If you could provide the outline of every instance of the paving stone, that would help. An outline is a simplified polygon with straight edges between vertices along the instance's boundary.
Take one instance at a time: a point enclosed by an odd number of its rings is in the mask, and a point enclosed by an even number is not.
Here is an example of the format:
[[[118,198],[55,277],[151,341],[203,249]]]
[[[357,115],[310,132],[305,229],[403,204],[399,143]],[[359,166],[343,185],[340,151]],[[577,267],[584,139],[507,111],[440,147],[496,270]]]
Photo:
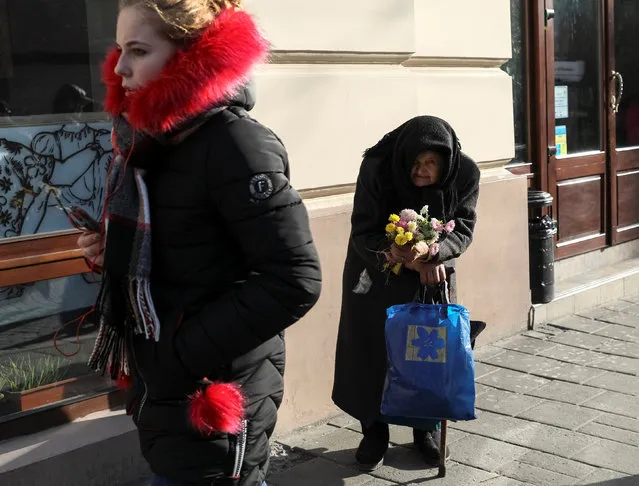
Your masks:
[[[478,347],[473,350],[473,355],[476,361],[480,361],[487,358],[492,357],[505,351],[501,348],[494,345],[484,345]]]
[[[638,327],[637,318],[639,316],[635,311],[633,313],[634,307],[639,307],[629,302],[621,301],[615,304],[606,305],[578,312],[577,315],[606,322],[627,325],[631,327]]]
[[[536,389],[550,382],[548,379],[504,368],[485,376],[481,377],[477,381],[485,385],[510,391],[517,393],[526,393]]]
[[[529,451],[517,459],[518,462],[524,463],[575,478],[583,478],[595,472],[596,468],[576,461],[537,451]]]
[[[528,452],[527,449],[492,439],[474,435],[468,435],[457,443],[455,448],[451,450],[451,459],[456,462],[469,466],[493,472],[495,472],[505,465],[522,456]]]
[[[354,458],[355,452],[362,437],[360,434],[349,429],[342,429],[327,425],[321,425],[300,433],[294,434],[289,437],[277,440],[281,443],[293,448],[297,447],[304,450],[313,455],[322,457],[341,464],[350,465],[354,464]]]
[[[639,342],[639,329],[634,328],[630,328],[625,326],[611,324],[606,327],[602,329],[600,329],[593,333],[597,335],[616,339],[629,342],[635,343]]]
[[[544,424],[532,422],[527,420],[500,415],[482,410],[478,420],[456,423],[450,426],[471,434],[476,434],[539,451],[545,452],[567,458],[591,444],[593,439],[591,436]]]
[[[601,329],[605,328],[607,324],[596,320],[575,315],[572,315],[561,319],[554,320],[549,323],[549,326],[565,329],[570,329],[586,333],[593,333]]]
[[[437,478],[437,469],[432,470],[430,477],[423,478],[410,484],[409,486],[455,486],[480,485],[485,486],[490,479],[497,478],[495,474],[478,469],[459,464],[453,464],[447,468],[447,473],[445,478]],[[400,482],[401,485],[406,484]]]
[[[549,349],[555,346],[556,344],[547,340],[542,340],[526,336],[518,335],[499,342],[498,345],[503,348],[522,352],[535,355],[542,351]]]
[[[543,332],[539,330],[530,330],[532,331],[527,331],[521,334],[524,336],[526,336],[544,340],[548,338],[550,334]]]
[[[491,373],[495,372],[500,368],[484,363],[486,362],[475,362],[475,379],[485,376]],[[490,357],[486,359],[491,359]]]
[[[347,427],[357,421],[356,419],[349,415],[344,413],[339,415],[332,418],[327,422],[328,424],[336,427],[343,428]]]
[[[542,486],[555,485],[571,485],[575,483],[575,478],[537,467],[537,466],[521,463],[515,461],[503,467],[499,472],[499,474],[528,483]]]
[[[622,429],[637,432],[639,433],[639,420],[635,418],[624,417],[616,414],[605,413],[598,417],[594,422],[608,425]]]
[[[297,486],[301,485],[308,486],[360,486],[369,485],[373,477],[362,474],[356,470],[343,467],[321,458],[317,458],[312,460],[288,469],[280,474],[269,476],[268,481],[269,486]]]
[[[390,442],[395,445],[412,448],[413,446],[413,433],[412,428],[403,426],[391,425],[390,428]],[[447,444],[452,447],[455,443],[468,435],[464,432],[448,427],[447,432]]]
[[[543,402],[543,400],[524,395],[497,389],[493,389],[478,397],[476,401],[476,407],[480,409],[513,416],[517,415]]]
[[[375,477],[389,481],[404,484],[423,480],[431,477],[437,474],[437,469],[427,466],[419,453],[411,449],[400,447],[396,447],[388,450],[385,456],[384,465],[371,473]]]
[[[484,385],[480,383],[475,383],[475,389],[476,397],[478,397],[482,394],[488,391],[492,390],[492,388],[488,386]]]
[[[518,417],[527,419],[533,421],[571,430],[574,430],[593,420],[601,414],[599,411],[561,402],[547,401],[519,414]]]
[[[590,387],[594,387],[629,394],[635,396],[639,396],[639,377],[625,374],[610,372],[606,372],[587,381],[585,384]]]
[[[639,447],[639,433],[622,429],[608,425],[600,424],[595,421],[587,424],[578,429],[579,432],[601,438],[603,438],[623,443],[634,446]],[[637,453],[639,457],[639,449]]]
[[[618,312],[610,311],[604,314],[603,314],[596,318],[596,319],[601,321],[625,326],[633,328],[639,328],[639,315],[629,313],[625,312]]]
[[[636,479],[625,474],[605,469],[597,469],[594,473],[577,483],[578,486],[588,485],[589,486],[636,486]],[[628,478],[629,482],[621,481]]]
[[[483,483],[482,482],[482,486],[525,486],[531,483],[523,483],[514,479],[501,476],[489,480]]]
[[[527,392],[530,395],[547,399],[575,404],[579,404],[594,397],[603,393],[602,389],[555,380],[548,383],[534,390]]]
[[[639,360],[634,358],[609,354],[604,354],[589,350],[561,344],[557,344],[553,348],[540,352],[539,356],[542,356],[579,365],[610,371],[632,374],[639,370]],[[625,345],[630,343],[621,343]]]
[[[577,383],[582,383],[596,375],[603,373],[593,369],[569,363],[565,363],[552,359],[539,356],[534,356],[510,350],[499,355],[489,359],[485,362],[495,366],[512,369],[518,371],[529,373],[547,378],[559,379],[566,381]]]
[[[605,341],[610,339],[604,337],[572,330],[567,330],[558,333],[554,336],[550,338],[551,341],[581,348],[595,350]]]
[[[617,311],[621,311],[634,305],[636,305],[634,303],[627,299],[621,299],[623,300],[618,300],[604,305],[603,307],[610,310]]]
[[[639,400],[633,399],[628,395],[610,391],[607,391],[602,394],[581,404],[584,406],[618,414],[633,418],[639,417]]]
[[[596,466],[605,468],[631,475],[639,475],[639,469],[638,452],[637,447],[602,439],[598,440],[576,454],[572,459]]]
[[[362,486],[392,486],[396,483],[392,483],[388,481],[377,478],[372,478],[371,480],[363,484]]]
[[[608,354],[623,356],[631,358],[639,358],[639,346],[635,343],[625,341],[621,341],[613,339],[605,339],[596,350]]]
[[[554,342],[564,344],[571,346],[597,351],[609,354],[614,354],[634,358],[639,357],[639,348],[635,343],[608,338],[593,334],[588,334],[575,331],[563,331],[550,339]]]

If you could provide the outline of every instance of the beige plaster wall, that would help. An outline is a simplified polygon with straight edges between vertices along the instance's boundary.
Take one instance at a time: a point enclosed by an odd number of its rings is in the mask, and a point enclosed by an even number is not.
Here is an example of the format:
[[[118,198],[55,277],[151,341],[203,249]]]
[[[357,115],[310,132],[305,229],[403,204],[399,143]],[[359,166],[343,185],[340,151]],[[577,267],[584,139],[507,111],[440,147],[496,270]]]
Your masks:
[[[253,116],[274,129],[287,145],[291,161],[293,185],[300,190],[355,183],[363,150],[406,119],[419,114],[435,114],[452,122],[465,150],[483,168],[476,241],[459,263],[459,297],[475,318],[488,321],[490,327],[481,340],[482,344],[524,329],[529,305],[526,206],[526,181],[500,168],[514,155],[511,78],[498,68],[511,56],[509,0],[324,0],[320,3],[296,0],[246,0],[247,9],[255,14],[273,46],[272,61],[256,70],[257,105]],[[352,194],[306,200],[323,268],[324,286],[321,300],[308,316],[288,331],[288,361],[285,397],[277,433],[283,433],[337,413],[330,399],[333,377],[333,362],[341,299],[341,277],[349,230]]]

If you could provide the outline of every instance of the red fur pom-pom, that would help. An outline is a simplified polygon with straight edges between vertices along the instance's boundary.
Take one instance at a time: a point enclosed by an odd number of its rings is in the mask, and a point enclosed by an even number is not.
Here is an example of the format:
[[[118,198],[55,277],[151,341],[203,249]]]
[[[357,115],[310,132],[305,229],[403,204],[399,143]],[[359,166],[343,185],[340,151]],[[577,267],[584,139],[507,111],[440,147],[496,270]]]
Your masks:
[[[123,373],[120,373],[116,381],[116,384],[118,388],[125,391],[130,389],[132,385],[132,377]]]
[[[191,424],[200,432],[206,434],[217,432],[236,434],[242,430],[242,421],[244,417],[244,398],[238,386],[231,383],[212,383],[203,390],[197,391],[192,397],[189,411]]]

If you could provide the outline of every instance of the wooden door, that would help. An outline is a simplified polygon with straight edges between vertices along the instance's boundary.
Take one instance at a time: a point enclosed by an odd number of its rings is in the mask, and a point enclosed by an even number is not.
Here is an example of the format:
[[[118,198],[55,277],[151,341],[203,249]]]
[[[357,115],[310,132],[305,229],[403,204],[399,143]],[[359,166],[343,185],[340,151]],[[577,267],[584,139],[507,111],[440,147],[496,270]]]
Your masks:
[[[557,259],[605,247],[609,242],[611,220],[608,201],[611,193],[609,168],[608,105],[610,79],[607,75],[607,13],[605,0],[545,0],[546,119],[547,159],[547,188],[554,198],[553,215],[558,221]]]
[[[615,244],[625,242],[639,237],[639,53],[637,47],[637,36],[639,32],[639,3],[635,0],[608,0],[606,7],[608,33],[606,54],[608,59],[608,83],[609,97],[608,110],[610,161],[611,203],[610,209],[611,223],[611,242]]]

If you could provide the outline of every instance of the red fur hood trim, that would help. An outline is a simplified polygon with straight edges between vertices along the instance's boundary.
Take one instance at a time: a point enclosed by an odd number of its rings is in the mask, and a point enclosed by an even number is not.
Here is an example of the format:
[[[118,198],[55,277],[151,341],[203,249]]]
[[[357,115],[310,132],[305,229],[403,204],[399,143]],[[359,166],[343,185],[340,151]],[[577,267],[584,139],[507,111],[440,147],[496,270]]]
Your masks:
[[[133,128],[151,133],[165,133],[182,121],[232,96],[237,89],[247,82],[251,69],[257,64],[265,60],[268,52],[268,43],[262,35],[252,17],[244,11],[228,9],[221,13],[206,31],[185,49],[179,51],[167,64],[158,77],[126,97],[122,84],[122,78],[114,72],[120,55],[115,48],[108,53],[103,66],[103,79],[107,88],[105,110],[115,117],[126,111],[129,122]]]

